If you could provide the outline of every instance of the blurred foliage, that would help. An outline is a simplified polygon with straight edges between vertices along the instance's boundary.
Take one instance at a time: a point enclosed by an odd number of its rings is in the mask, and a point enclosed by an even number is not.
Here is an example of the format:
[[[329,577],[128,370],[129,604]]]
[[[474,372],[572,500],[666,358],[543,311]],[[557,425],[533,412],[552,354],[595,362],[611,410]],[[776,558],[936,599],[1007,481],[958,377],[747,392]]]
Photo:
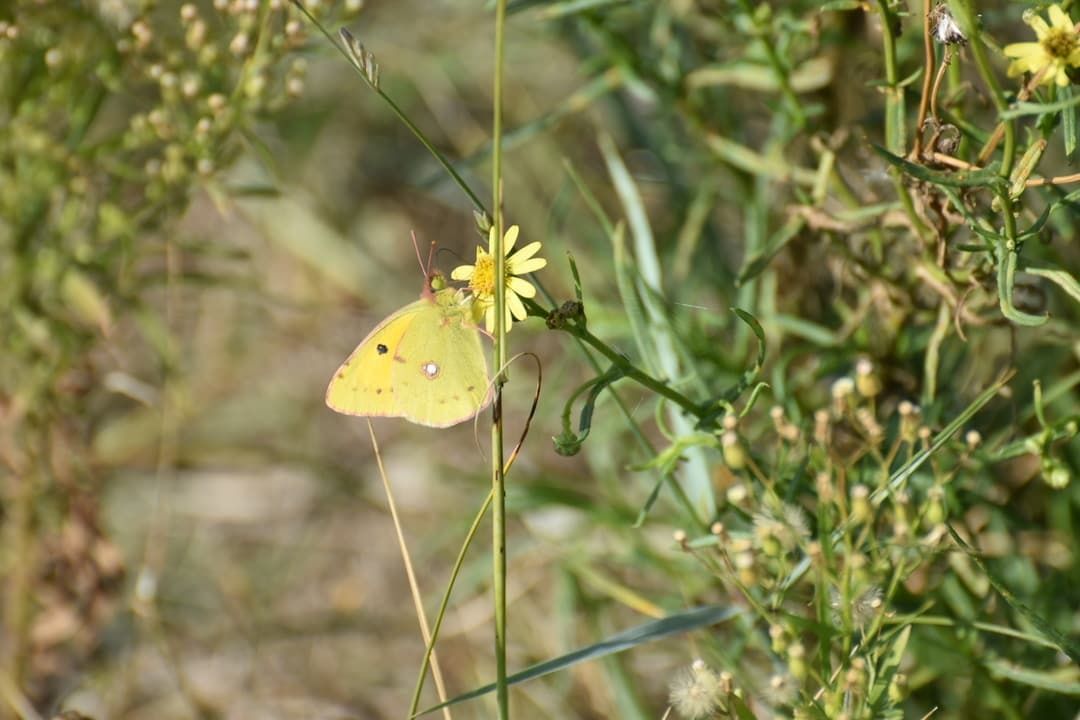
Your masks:
[[[518,1],[509,3],[507,216],[551,258],[532,320],[511,337],[543,358],[545,385],[532,435],[511,477],[512,667],[526,666],[700,604],[737,606],[724,623],[515,687],[516,714],[526,717],[661,717],[668,702],[679,717],[1068,717],[1080,688],[1076,647],[1080,344],[1077,68],[1065,87],[1007,73],[1001,46],[1035,39],[1018,3],[954,1],[927,10],[923,3],[681,0]],[[3,469],[3,701],[53,710],[73,694],[99,717],[402,717],[421,653],[377,490],[367,487],[373,463],[354,426],[320,411],[322,384],[353,343],[420,288],[407,231],[469,258],[475,233],[471,201],[296,10],[281,2],[56,4],[22,0],[0,15],[0,204],[0,465]],[[373,3],[350,29],[379,65],[379,86],[479,196],[484,197],[491,77],[489,8],[423,2]],[[482,496],[483,463],[467,424],[443,434],[379,423],[385,461],[417,541],[425,590],[433,595]],[[453,695],[491,680],[485,557],[474,549],[456,590],[440,656]],[[528,408],[527,370],[514,368],[507,417]],[[359,6],[308,3],[330,30]],[[456,717],[486,717],[483,700],[453,708]],[[120,587],[131,612],[113,612]],[[562,456],[539,439],[558,435]]]
[[[3,666],[9,687],[23,687],[37,703],[51,697],[99,642],[123,568],[114,545],[102,533],[98,504],[102,481],[87,444],[104,399],[116,392],[155,407],[180,359],[168,322],[151,300],[164,285],[199,275],[197,269],[181,267],[179,246],[170,239],[177,221],[199,185],[221,194],[217,175],[239,157],[258,119],[280,111],[302,89],[305,61],[294,56],[305,35],[300,22],[285,15],[283,3],[234,2],[205,7],[148,2],[50,3],[25,1],[6,5],[0,17],[1,112],[0,151],[0,306],[4,307],[0,374],[4,484],[4,566],[5,572]],[[117,372],[114,351],[128,343],[151,355],[159,368],[148,383]]]

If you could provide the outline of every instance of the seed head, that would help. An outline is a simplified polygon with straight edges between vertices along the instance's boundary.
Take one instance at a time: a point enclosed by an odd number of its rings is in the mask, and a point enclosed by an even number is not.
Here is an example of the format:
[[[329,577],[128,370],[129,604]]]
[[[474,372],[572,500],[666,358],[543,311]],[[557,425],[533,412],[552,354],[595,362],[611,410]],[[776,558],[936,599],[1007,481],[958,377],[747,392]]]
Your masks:
[[[671,706],[681,718],[688,720],[703,720],[712,716],[720,709],[726,696],[722,679],[699,658],[688,669],[684,669],[672,682],[669,689],[669,701]]]

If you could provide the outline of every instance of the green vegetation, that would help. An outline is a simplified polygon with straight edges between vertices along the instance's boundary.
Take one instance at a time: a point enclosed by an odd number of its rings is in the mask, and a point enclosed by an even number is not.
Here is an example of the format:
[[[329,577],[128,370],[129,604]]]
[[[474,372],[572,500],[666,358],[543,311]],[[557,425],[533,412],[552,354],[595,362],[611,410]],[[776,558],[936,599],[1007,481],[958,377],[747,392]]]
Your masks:
[[[1078,521],[1080,517],[1080,5],[993,2],[666,0],[496,0],[486,3],[255,1],[54,3],[20,0],[0,13],[0,717],[47,717],[72,708],[92,718],[391,717],[441,705],[429,718],[1071,718],[1080,702]],[[330,373],[381,318],[414,299],[423,285],[409,231],[446,276],[516,224],[521,248],[539,240],[548,266],[529,276],[537,296],[470,278],[477,309],[522,301],[529,316],[496,342],[495,367],[507,371],[490,444],[480,439],[493,414],[443,430],[337,416],[322,405]],[[491,573],[490,515],[507,548],[505,575]],[[500,447],[507,456],[505,511],[489,480],[503,476]],[[430,680],[423,647],[437,633]],[[409,587],[395,528],[409,549]]]

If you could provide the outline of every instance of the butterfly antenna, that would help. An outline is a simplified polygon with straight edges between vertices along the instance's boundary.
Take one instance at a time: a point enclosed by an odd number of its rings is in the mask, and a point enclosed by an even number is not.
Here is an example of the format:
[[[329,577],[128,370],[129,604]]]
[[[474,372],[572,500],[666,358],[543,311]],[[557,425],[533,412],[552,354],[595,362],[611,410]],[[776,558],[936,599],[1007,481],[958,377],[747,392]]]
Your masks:
[[[420,253],[418,241],[414,231],[410,231],[411,238],[418,263],[425,278],[429,275],[432,265],[432,261],[435,249],[436,242],[432,241],[427,261],[423,260]]]

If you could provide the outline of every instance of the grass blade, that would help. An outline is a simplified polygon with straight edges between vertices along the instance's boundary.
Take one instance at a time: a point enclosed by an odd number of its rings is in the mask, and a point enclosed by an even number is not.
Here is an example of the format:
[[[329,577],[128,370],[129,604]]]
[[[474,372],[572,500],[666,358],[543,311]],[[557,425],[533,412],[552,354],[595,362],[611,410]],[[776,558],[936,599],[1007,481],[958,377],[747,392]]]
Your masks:
[[[680,634],[728,620],[744,612],[742,608],[726,605],[710,605],[696,608],[669,616],[614,635],[607,639],[556,658],[539,663],[508,677],[507,682],[512,685],[541,677],[587,661],[594,660],[664,638]],[[496,688],[492,683],[455,697],[445,703],[427,709],[419,713],[416,717],[490,693]]]

